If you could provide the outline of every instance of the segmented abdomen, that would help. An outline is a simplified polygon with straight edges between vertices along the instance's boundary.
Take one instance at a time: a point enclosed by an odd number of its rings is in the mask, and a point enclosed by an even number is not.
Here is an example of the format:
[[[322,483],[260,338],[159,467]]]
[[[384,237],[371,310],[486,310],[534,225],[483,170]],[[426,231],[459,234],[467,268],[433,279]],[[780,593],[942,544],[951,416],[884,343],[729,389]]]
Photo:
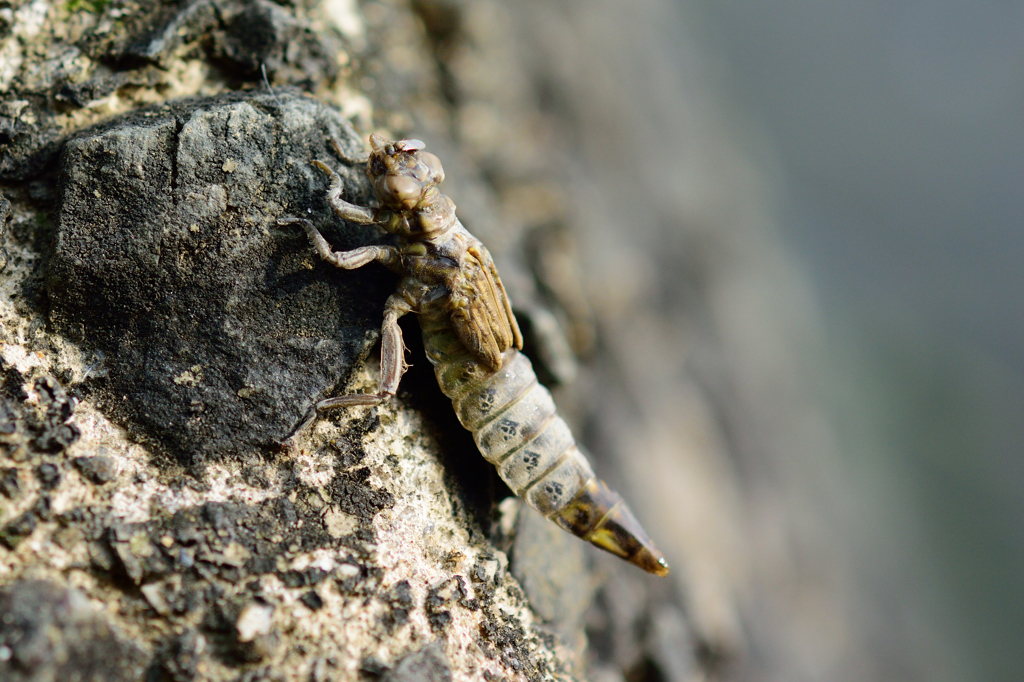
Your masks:
[[[454,334],[444,329],[429,333],[425,327],[424,336],[428,358],[433,362],[441,390],[450,398],[462,425],[472,433],[482,455],[497,468],[499,475],[513,491],[545,516],[550,516],[563,508],[594,474],[589,464],[577,447],[569,427],[557,413],[550,392],[538,382],[529,359],[513,348],[504,353],[502,369],[492,371],[463,349]]]
[[[509,487],[532,507],[568,531],[651,572],[663,575],[668,572],[667,564],[622,499],[595,476],[588,461],[578,447],[566,422],[558,415],[550,392],[539,383],[528,358],[514,348],[505,351],[501,368],[493,371],[467,351],[442,315],[421,315],[420,320],[427,357],[434,366],[440,388],[452,401],[460,422],[471,432],[482,455],[492,464]]]

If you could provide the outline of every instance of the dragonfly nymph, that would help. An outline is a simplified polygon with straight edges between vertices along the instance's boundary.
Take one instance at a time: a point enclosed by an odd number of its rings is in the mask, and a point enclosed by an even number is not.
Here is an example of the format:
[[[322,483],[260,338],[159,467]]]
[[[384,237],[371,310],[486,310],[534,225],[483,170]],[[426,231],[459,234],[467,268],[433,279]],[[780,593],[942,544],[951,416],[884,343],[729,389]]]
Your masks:
[[[371,151],[365,167],[380,207],[363,207],[342,200],[342,178],[320,160],[313,163],[331,179],[327,200],[338,217],[356,223],[376,225],[397,237],[398,246],[366,246],[336,253],[310,220],[295,218],[280,219],[279,224],[303,227],[321,258],[338,267],[353,270],[376,260],[402,276],[397,289],[386,302],[382,330],[380,384],[376,393],[347,395],[325,399],[316,405],[318,410],[380,403],[394,396],[406,367],[399,317],[411,312],[418,315],[427,357],[434,367],[440,388],[452,401],[461,424],[472,433],[482,456],[495,466],[500,476],[521,499],[560,527],[652,573],[667,576],[670,567],[623,499],[596,476],[563,418],[558,415],[550,392],[538,382],[529,359],[522,353],[522,336],[508,297],[488,250],[457,219],[453,201],[436,188],[445,177],[440,161],[417,140],[393,141],[376,134],[370,136]]]

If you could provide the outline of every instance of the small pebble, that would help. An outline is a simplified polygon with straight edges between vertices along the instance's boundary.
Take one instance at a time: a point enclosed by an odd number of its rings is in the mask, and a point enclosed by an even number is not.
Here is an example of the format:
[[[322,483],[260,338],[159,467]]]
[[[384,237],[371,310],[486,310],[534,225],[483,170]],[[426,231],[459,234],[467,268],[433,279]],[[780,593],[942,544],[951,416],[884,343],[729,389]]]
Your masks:
[[[85,479],[95,484],[100,485],[113,481],[117,475],[117,463],[114,458],[106,456],[83,457],[74,458],[73,463]]]

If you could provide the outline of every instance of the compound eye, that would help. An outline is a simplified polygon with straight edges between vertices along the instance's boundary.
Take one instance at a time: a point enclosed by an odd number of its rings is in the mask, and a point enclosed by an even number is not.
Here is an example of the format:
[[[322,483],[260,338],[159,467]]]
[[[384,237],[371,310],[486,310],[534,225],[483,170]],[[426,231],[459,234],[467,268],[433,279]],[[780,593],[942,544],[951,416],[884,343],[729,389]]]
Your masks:
[[[428,168],[430,180],[436,183],[441,183],[444,179],[444,172],[439,159],[436,155],[428,152],[419,152],[417,156],[420,162]]]
[[[421,198],[422,190],[421,184],[414,179],[406,176],[389,176],[385,179],[384,186],[387,193],[391,196],[393,203],[400,204],[407,209],[414,208]]]
[[[405,140],[400,140],[395,143],[395,149],[404,152],[412,152],[424,149],[425,145],[423,142],[417,139],[409,139]]]

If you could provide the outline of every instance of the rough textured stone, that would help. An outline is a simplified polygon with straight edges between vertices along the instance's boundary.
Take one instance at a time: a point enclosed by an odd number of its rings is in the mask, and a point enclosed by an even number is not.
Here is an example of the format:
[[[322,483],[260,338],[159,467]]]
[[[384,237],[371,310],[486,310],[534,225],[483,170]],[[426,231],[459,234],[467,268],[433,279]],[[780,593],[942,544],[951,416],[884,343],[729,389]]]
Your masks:
[[[217,63],[229,77],[258,81],[264,69],[273,81],[316,90],[332,82],[338,74],[338,55],[343,53],[342,44],[333,32],[314,30],[306,18],[267,0],[141,0],[124,9],[118,3],[88,2],[25,6],[0,18],[0,44],[5,62],[13,63],[13,73],[0,69],[0,128],[0,180],[23,181],[47,172],[60,149],[68,128],[76,127],[67,110],[92,106],[126,91],[156,86],[164,88],[177,86],[166,70],[183,57],[202,56]],[[60,46],[39,60],[35,46],[45,47],[48,38]],[[10,77],[22,66],[20,77]],[[54,25],[43,23],[49,17]],[[13,18],[13,26],[5,26]]]
[[[583,615],[592,601],[592,587],[585,578],[587,566],[583,542],[560,529],[528,506],[521,505],[517,521],[515,540],[511,551],[510,566],[512,572],[522,586],[534,610],[571,646],[583,647],[583,642],[576,642],[577,633],[581,630]]]
[[[157,657],[155,669],[167,679],[173,682],[190,682],[199,676],[200,663],[205,652],[207,644],[205,637],[190,627],[180,635],[174,638]]]
[[[128,63],[140,61],[164,64],[171,58],[174,51],[182,45],[194,41],[219,25],[218,10],[225,5],[234,4],[205,0],[188,0],[173,3],[145,0],[141,3],[145,10],[132,14],[132,21],[122,30],[117,38],[104,40],[98,36],[92,36],[100,44],[106,43],[108,55]]]
[[[17,591],[29,575],[76,586],[146,655],[148,680],[332,682],[405,676],[465,680],[820,680],[914,679],[896,618],[869,630],[896,662],[877,668],[844,606],[847,562],[831,551],[821,502],[833,489],[814,471],[831,450],[797,379],[806,321],[781,248],[768,231],[771,203],[712,98],[658,61],[666,1],[592,4],[442,0],[307,1],[225,0],[35,1],[0,3],[0,164],[9,259],[0,281],[0,586]],[[273,447],[317,398],[349,379],[360,390],[374,386],[373,370],[349,371],[370,347],[392,279],[377,267],[346,273],[320,264],[300,231],[277,230],[273,218],[307,211],[339,249],[379,238],[374,231],[336,223],[324,203],[325,180],[308,163],[333,157],[324,144],[330,133],[354,143],[343,117],[361,130],[422,138],[444,163],[460,218],[494,253],[542,374],[563,383],[555,400],[595,455],[594,467],[630,501],[674,566],[670,580],[657,581],[610,557],[578,556],[579,542],[501,499],[509,494],[460,427],[419,348],[415,320],[403,320],[412,365],[394,402],[323,415],[279,451]],[[347,199],[366,202],[363,174],[346,170]],[[575,368],[552,349],[569,345],[585,361]],[[578,611],[596,587],[586,621],[587,653]],[[286,85],[301,85],[334,110],[294,93]],[[117,483],[105,483],[107,463],[116,464]]]
[[[68,423],[74,411],[74,402],[66,393],[63,387],[53,377],[43,376],[34,380],[34,388],[38,397],[38,405],[45,410],[45,416],[32,420],[31,427],[35,435],[34,444],[40,451],[53,453],[60,452],[66,449],[78,439],[80,433],[77,427]],[[53,478],[48,473],[46,478]]]
[[[62,473],[59,467],[52,463],[46,462],[36,467],[34,472],[41,486],[45,490],[52,490],[60,484],[62,477]]]
[[[33,94],[25,94],[20,99],[0,101],[0,148],[3,152],[0,156],[0,180],[13,181],[25,180],[42,172],[59,150],[62,137],[61,129],[54,121],[54,115],[47,105],[46,98]]]
[[[0,542],[9,549],[13,550],[27,537],[34,531],[37,525],[37,515],[32,511],[28,511],[23,513],[0,529]]]
[[[7,264],[8,256],[6,249],[4,247],[4,239],[6,232],[11,210],[11,203],[0,193],[0,273],[4,270]]]
[[[70,139],[62,159],[61,208],[50,282],[54,321],[105,355],[109,378],[96,382],[108,410],[135,425],[183,461],[272,446],[286,439],[316,401],[336,385],[367,352],[392,280],[374,268],[352,273],[338,272],[313,257],[300,230],[276,227],[276,218],[311,211],[341,249],[378,237],[371,229],[333,224],[325,205],[323,176],[309,165],[312,159],[333,159],[326,142],[335,137],[354,155],[361,144],[346,121],[330,109],[308,98],[282,92],[270,94],[237,94],[209,100],[175,103],[145,111]],[[348,197],[366,203],[361,171],[348,170]]]
[[[217,42],[214,48],[218,54],[235,63],[244,76],[255,77],[264,68],[270,78],[297,85],[312,90],[335,77],[337,70],[336,54],[340,51],[341,44],[327,32],[315,32],[283,7],[268,0],[250,0],[242,3],[226,3],[220,9],[223,20],[223,30],[215,33]]]
[[[60,454],[78,440],[81,431],[70,421],[74,410],[74,401],[68,397],[62,386],[50,376],[40,376],[32,383],[35,400],[30,402],[22,387],[23,377],[13,368],[0,368],[4,371],[3,390],[0,396],[0,452],[6,452],[17,460],[25,460],[29,453],[53,455]],[[39,462],[36,467],[36,476],[52,488],[60,482],[60,470],[53,462]]]
[[[383,682],[451,682],[452,676],[446,656],[440,642],[434,642],[420,650],[403,658],[393,670],[384,675]]]
[[[0,469],[0,493],[9,499],[13,499],[18,496],[21,490],[21,485],[19,479],[19,469],[12,467]]]
[[[15,582],[0,588],[0,671],[0,678],[9,682],[40,682],[77,679],[83,682],[113,682],[138,680],[144,671],[145,653],[132,643],[125,641],[91,605],[82,593],[47,582],[30,580]]]
[[[116,478],[117,472],[117,464],[116,460],[108,456],[93,456],[91,457],[78,457],[73,460],[75,466],[83,476],[93,483],[100,485],[111,482]]]
[[[387,37],[370,35],[355,3],[175,2],[24,4],[13,12],[22,32],[0,46],[15,57],[13,71],[0,69],[0,112],[31,133],[51,119],[69,141],[57,166],[54,147],[24,145],[9,170],[28,179],[3,187],[13,206],[5,243],[12,256],[0,284],[0,452],[4,470],[0,525],[0,584],[11,585],[28,573],[79,585],[89,598],[108,606],[111,621],[150,653],[147,680],[356,680],[362,663],[380,673],[410,670],[409,661],[441,659],[453,679],[567,679],[578,662],[538,623],[501,553],[487,541],[492,501],[503,494],[423,362],[413,319],[406,320],[412,366],[397,399],[372,410],[338,411],[314,422],[280,451],[273,446],[324,392],[337,389],[372,344],[393,279],[379,267],[348,273],[321,265],[300,230],[278,230],[273,220],[283,214],[311,215],[339,249],[379,239],[377,231],[338,224],[325,206],[325,179],[308,165],[314,157],[340,165],[325,145],[331,134],[357,152],[341,111],[366,131],[388,119],[392,134],[413,133],[409,95],[440,103],[430,46],[409,7],[370,7],[378,26],[400,30]],[[477,188],[460,205],[460,217],[503,234],[479,171],[466,166],[446,186]],[[343,169],[349,200],[368,202],[362,169]],[[432,144],[451,169],[460,169],[457,150],[442,134]],[[336,110],[278,86],[304,84]],[[35,473],[42,466],[64,473],[49,491]],[[368,50],[358,58],[334,47],[349,40]],[[40,439],[44,425],[82,437]],[[264,64],[274,90],[244,91],[260,80]],[[352,379],[360,390],[373,384],[372,372],[358,371]],[[103,483],[109,469],[99,456],[114,462],[119,484]],[[395,107],[375,114],[369,93]],[[271,383],[270,392],[246,383],[251,375]],[[61,395],[45,377],[56,377],[67,390]]]

